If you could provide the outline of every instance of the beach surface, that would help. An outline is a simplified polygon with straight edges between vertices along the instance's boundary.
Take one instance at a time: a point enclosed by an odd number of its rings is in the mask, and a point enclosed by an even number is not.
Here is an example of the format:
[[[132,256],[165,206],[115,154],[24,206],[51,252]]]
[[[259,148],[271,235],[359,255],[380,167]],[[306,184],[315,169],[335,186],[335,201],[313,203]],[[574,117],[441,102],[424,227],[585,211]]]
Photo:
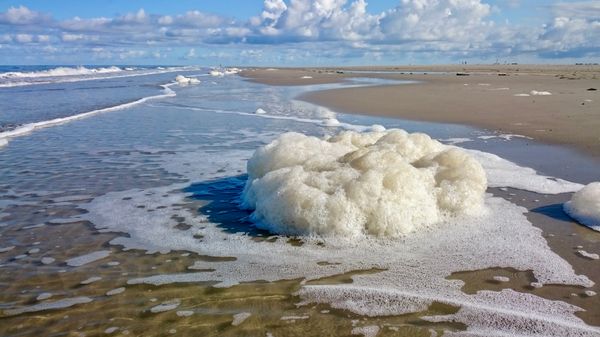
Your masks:
[[[600,157],[600,93],[600,65],[549,66],[536,65],[458,66],[365,67],[351,68],[254,69],[245,71],[241,74],[252,81],[272,85],[293,85],[335,83],[353,77],[373,77],[415,82],[406,84],[336,89],[305,93],[300,99],[336,110],[356,114],[373,115],[436,122],[464,124],[498,131],[504,133],[524,135],[546,143],[569,146],[596,157]]]

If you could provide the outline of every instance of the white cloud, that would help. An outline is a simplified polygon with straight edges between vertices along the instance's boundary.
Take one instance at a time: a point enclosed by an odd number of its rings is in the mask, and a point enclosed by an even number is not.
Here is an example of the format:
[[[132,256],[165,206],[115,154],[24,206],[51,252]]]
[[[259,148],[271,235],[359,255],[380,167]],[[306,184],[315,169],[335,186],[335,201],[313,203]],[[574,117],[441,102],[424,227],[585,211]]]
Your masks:
[[[588,19],[595,18],[596,20],[600,20],[600,1],[582,1],[580,2],[569,2],[567,3],[563,2],[553,5],[553,11],[557,17],[582,18]]]
[[[63,33],[62,36],[62,41],[67,42],[72,42],[82,40],[86,39],[84,38],[86,37],[82,34],[75,34]]]
[[[33,41],[33,36],[29,34],[17,34],[14,36],[14,40],[20,43],[29,43]]]
[[[40,42],[49,42],[50,40],[50,36],[48,35],[37,35],[37,41]]]
[[[23,25],[34,24],[38,22],[46,19],[46,17],[39,12],[33,11],[23,5],[18,7],[11,7],[5,12],[0,14],[0,23],[4,23],[18,25]]]
[[[171,25],[173,22],[174,21],[172,17],[167,15],[168,16],[163,16],[158,19],[158,23],[161,25]]]

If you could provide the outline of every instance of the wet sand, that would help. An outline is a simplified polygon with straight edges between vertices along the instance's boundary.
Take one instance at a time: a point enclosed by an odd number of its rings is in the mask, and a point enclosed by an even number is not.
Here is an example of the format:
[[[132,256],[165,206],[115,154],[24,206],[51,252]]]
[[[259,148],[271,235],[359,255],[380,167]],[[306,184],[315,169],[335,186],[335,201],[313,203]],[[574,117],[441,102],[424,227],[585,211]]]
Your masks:
[[[293,85],[331,83],[359,76],[415,81],[415,83],[407,84],[326,90],[302,95],[300,99],[325,106],[335,111],[437,122],[461,124],[528,136],[543,142],[570,146],[596,157],[600,157],[600,88],[600,66],[470,66],[466,68],[461,66],[389,67],[318,69],[281,69],[273,70],[259,69],[247,70],[241,74],[253,81],[273,85]],[[533,90],[540,92],[550,92],[552,95],[530,95]],[[530,96],[514,96],[526,94]]]

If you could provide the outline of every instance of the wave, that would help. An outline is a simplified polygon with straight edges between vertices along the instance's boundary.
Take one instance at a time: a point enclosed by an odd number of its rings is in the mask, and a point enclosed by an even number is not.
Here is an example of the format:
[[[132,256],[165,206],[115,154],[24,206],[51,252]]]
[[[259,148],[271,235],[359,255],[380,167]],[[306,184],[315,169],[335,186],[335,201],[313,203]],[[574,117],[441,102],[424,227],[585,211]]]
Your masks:
[[[28,72],[10,72],[0,73],[0,88],[45,84],[109,79],[128,77],[160,74],[172,72],[194,70],[198,70],[198,67],[177,67],[135,68],[120,68],[115,66],[99,68],[88,68],[82,67],[58,67],[52,69]]]
[[[176,96],[176,92],[169,88],[177,82],[161,85],[164,93],[157,95],[144,97],[140,99],[130,102],[110,107],[90,111],[66,117],[57,118],[49,120],[24,124],[10,131],[0,132],[0,146],[6,145],[9,139],[25,135],[37,130],[44,128],[62,124],[101,113],[115,111],[125,109],[151,100]]]
[[[121,72],[125,70],[115,66],[108,67],[92,68],[88,68],[81,66],[76,67],[59,67],[51,69],[27,72],[10,72],[0,73],[0,78],[28,78],[51,77],[73,76],[82,75],[88,75],[112,73]]]

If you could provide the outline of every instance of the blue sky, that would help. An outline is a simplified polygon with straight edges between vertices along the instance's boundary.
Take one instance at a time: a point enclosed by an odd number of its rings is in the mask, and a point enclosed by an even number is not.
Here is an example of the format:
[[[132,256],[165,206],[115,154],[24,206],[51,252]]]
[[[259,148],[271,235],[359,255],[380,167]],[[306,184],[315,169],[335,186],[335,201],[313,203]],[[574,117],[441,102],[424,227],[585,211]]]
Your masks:
[[[183,0],[171,1],[111,0],[95,1],[6,0],[0,3],[0,64],[181,64],[276,65],[281,66],[316,65],[408,64],[455,63],[465,61],[472,63],[510,62],[529,63],[553,63],[598,62],[600,58],[600,1],[482,0],[268,0]]]

